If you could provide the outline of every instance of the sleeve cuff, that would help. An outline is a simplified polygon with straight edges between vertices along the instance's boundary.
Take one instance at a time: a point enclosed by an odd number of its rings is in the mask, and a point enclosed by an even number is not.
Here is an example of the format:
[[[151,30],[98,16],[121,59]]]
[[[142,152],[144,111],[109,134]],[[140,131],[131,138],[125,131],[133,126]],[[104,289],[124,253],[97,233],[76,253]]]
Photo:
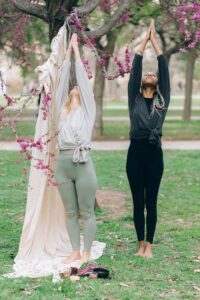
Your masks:
[[[164,54],[162,53],[158,55],[157,58],[159,60],[164,58]]]
[[[135,55],[136,56],[143,58],[143,54],[139,52],[136,52]]]

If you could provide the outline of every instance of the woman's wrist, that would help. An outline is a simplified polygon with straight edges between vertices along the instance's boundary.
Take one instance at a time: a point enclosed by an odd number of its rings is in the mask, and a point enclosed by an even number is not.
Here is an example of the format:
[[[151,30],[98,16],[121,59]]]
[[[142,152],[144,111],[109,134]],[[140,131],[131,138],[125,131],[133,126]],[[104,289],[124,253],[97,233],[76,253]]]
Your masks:
[[[71,56],[72,49],[70,48],[68,48],[66,52],[65,57],[66,60],[70,60]]]
[[[143,56],[143,51],[139,50],[138,49],[136,53],[142,56]]]
[[[156,37],[151,37],[151,40],[152,44],[157,44],[157,40]]]

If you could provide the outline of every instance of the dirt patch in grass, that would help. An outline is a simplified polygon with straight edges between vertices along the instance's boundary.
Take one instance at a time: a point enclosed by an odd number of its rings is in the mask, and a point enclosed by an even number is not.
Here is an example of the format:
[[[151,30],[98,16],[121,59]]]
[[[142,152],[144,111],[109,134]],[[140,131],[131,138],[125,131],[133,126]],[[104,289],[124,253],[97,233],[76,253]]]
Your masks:
[[[190,221],[186,221],[180,218],[179,218],[175,221],[176,225],[177,225],[183,228],[189,228],[193,226],[193,223]]]
[[[104,210],[106,214],[109,218],[116,219],[122,216],[126,216],[128,213],[128,209],[125,204],[125,199],[127,198],[128,194],[124,192],[121,192],[109,190],[97,190],[96,197],[98,204],[100,207],[100,209]],[[16,215],[15,218],[17,222],[23,223],[24,219],[24,215]]]
[[[127,196],[127,193],[123,192],[119,192],[110,190],[97,190],[96,197],[98,203],[101,209],[106,210],[107,212],[107,216],[111,217],[112,219],[116,219],[127,214],[127,210],[125,206],[125,200]]]

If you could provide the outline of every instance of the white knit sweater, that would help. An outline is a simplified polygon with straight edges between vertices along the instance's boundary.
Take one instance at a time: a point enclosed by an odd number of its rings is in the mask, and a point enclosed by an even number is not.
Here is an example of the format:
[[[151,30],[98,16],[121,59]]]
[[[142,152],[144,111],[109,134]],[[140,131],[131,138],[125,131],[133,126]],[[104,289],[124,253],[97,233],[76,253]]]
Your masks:
[[[85,69],[82,61],[75,62],[76,78],[80,93],[81,107],[77,109],[72,109],[69,113],[66,118],[62,119],[60,117],[60,113],[63,105],[67,99],[67,95],[69,87],[69,80],[71,63],[69,61],[65,60],[62,65],[61,69],[59,82],[58,87],[56,94],[56,98],[57,116],[59,121],[58,146],[59,150],[71,149],[75,149],[73,158],[74,162],[82,162],[87,161],[87,154],[90,149],[90,145],[95,118],[96,110],[94,95]]]

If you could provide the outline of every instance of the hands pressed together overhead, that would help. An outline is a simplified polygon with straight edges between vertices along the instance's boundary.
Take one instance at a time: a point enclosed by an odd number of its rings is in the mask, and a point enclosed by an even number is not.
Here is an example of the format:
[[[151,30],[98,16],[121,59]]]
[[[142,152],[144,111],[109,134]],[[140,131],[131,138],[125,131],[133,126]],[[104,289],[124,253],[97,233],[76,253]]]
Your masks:
[[[151,19],[151,20],[148,30],[146,34],[145,39],[147,41],[151,40],[151,41],[156,39],[155,24],[154,19]]]
[[[147,32],[144,39],[143,40],[138,50],[138,53],[142,55],[146,47],[147,42],[150,40],[152,44],[157,55],[157,56],[163,53],[159,46],[157,42],[156,36],[155,25],[154,19],[151,19],[151,21]]]
[[[66,56],[65,58],[66,60],[70,60],[71,56],[71,53],[73,49],[75,55],[75,59],[76,61],[80,60],[79,43],[79,39],[77,33],[73,33],[70,41],[66,52]]]
[[[79,45],[79,39],[77,33],[73,33],[69,44],[68,49],[72,50],[76,49]]]

